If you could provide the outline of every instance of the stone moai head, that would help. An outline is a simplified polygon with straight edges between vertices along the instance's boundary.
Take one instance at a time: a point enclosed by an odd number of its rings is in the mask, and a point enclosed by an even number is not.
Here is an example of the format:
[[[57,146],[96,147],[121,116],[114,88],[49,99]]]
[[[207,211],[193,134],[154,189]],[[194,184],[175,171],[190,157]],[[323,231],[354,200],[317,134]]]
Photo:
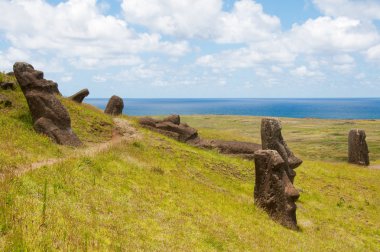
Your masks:
[[[284,161],[286,166],[285,170],[289,178],[292,183],[294,182],[294,178],[296,174],[294,170],[296,168],[302,164],[302,160],[296,157],[287,145],[281,133],[282,127],[280,120],[276,118],[263,118],[261,124],[261,130],[262,150],[276,150],[280,155]]]
[[[296,205],[295,203],[299,197],[299,193],[294,187],[286,171],[287,167],[283,159],[276,150],[260,150],[255,153],[254,157],[255,163],[255,183],[254,194],[255,204],[265,210],[271,217],[273,219],[288,228],[298,230],[296,216]]]
[[[348,144],[349,145],[348,150],[348,162],[350,163],[367,166],[370,164],[369,159],[369,153],[368,146],[366,142],[366,134],[364,130],[356,129],[354,129],[349,131]]]

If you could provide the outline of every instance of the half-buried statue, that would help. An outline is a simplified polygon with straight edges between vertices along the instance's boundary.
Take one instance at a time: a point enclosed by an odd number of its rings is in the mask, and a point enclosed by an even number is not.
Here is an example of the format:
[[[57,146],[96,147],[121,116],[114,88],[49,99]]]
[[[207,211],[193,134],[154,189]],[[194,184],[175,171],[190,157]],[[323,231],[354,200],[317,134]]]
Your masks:
[[[34,129],[38,132],[46,135],[59,144],[73,146],[80,146],[82,143],[72,130],[70,117],[66,109],[54,94],[59,94],[57,85],[54,81],[45,80],[43,72],[35,70],[31,64],[18,62],[13,65],[14,73],[21,88],[21,89],[25,96],[32,116]]]

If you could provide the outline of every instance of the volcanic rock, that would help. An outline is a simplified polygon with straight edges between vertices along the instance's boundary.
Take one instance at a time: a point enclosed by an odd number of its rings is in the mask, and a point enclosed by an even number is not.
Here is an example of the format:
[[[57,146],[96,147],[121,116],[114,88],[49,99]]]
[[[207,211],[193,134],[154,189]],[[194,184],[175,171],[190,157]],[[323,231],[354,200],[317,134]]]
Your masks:
[[[286,163],[276,150],[259,150],[254,154],[255,164],[255,177],[254,198],[255,204],[266,211],[270,217],[284,226],[294,230],[298,230],[296,216],[296,205],[295,203],[299,197],[299,192],[295,189],[286,172],[287,167]]]
[[[178,115],[171,115],[163,119],[163,122],[170,122],[177,125],[180,125],[180,116]]]
[[[11,82],[1,82],[0,84],[0,88],[3,90],[15,90],[15,83]]]
[[[111,97],[108,103],[104,112],[107,114],[109,114],[115,116],[122,114],[123,108],[124,108],[124,104],[122,98],[119,97],[114,95],[114,96]]]
[[[302,160],[296,157],[287,145],[281,133],[282,127],[280,120],[275,118],[263,118],[261,124],[261,130],[262,150],[276,150],[280,155],[284,161],[286,166],[285,170],[288,176],[292,183],[294,182],[294,178],[296,174],[294,170],[295,169],[302,164]]]
[[[46,135],[59,144],[73,146],[80,146],[82,143],[72,130],[70,117],[66,109],[54,94],[59,93],[57,83],[44,79],[44,73],[34,69],[33,66],[27,63],[18,62],[14,64],[13,68],[15,75],[28,104],[32,117],[34,129],[38,132]]]
[[[87,89],[83,89],[73,95],[67,98],[70,99],[78,103],[82,103],[85,97],[87,97],[89,94],[89,90]]]
[[[181,124],[180,121],[179,116],[173,115],[163,120],[157,120],[152,118],[146,117],[140,119],[139,124],[154,131],[158,132],[167,136],[175,139],[182,142],[196,141],[198,138],[198,134],[196,129],[190,127],[186,124]]]
[[[348,162],[351,163],[360,165],[367,166],[370,164],[369,159],[369,153],[368,146],[366,142],[366,134],[364,130],[356,129],[354,129],[349,132],[348,141],[348,147],[349,145],[348,152]]]
[[[225,154],[237,155],[242,157],[246,159],[254,159],[254,153],[259,150],[261,149],[261,145],[259,144],[247,142],[234,141],[216,140],[203,140],[203,139],[197,143],[197,146],[200,147],[210,149],[217,149],[220,153]]]

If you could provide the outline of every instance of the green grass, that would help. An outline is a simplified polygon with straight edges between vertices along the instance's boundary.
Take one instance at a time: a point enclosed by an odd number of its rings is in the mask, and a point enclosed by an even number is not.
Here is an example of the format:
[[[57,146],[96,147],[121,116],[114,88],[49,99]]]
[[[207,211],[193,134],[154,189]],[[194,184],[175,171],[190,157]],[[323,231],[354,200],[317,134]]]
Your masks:
[[[262,211],[256,208],[253,203],[254,168],[252,163],[241,159],[222,156],[216,153],[196,149],[147,132],[139,142],[121,144],[94,158],[73,159],[51,167],[44,167],[7,184],[9,190],[2,191],[3,221],[1,245],[5,249],[18,247],[29,250],[121,250],[192,251],[196,250],[239,251],[295,251],[375,251],[379,249],[380,234],[379,195],[378,170],[369,170],[346,164],[334,164],[307,161],[297,170],[296,187],[302,190],[297,212],[301,232],[296,232],[286,229],[275,223]]]
[[[368,145],[370,152],[370,159],[376,163],[380,163],[380,120],[333,120],[311,119],[281,118],[283,128],[282,132],[285,139],[288,143],[293,151],[302,158],[310,160],[317,160],[339,162],[345,162],[347,159],[347,152],[348,133],[350,129],[358,128],[366,131]],[[249,141],[257,143],[261,143],[260,131],[261,117],[243,116],[215,116],[199,115],[197,116],[182,116],[182,121],[186,122],[193,127],[198,128],[201,137],[228,140]]]
[[[20,177],[13,177],[0,181],[0,251],[231,251],[380,251],[380,185],[378,181],[380,171],[346,164],[346,134],[353,125],[366,129],[372,159],[379,159],[379,121],[333,121],[309,119],[283,119],[283,134],[293,151],[304,159],[304,164],[297,169],[295,185],[301,192],[297,213],[300,231],[295,232],[273,222],[268,215],[253,204],[254,164],[250,161],[221,155],[215,151],[200,150],[138,127],[133,118],[127,118],[137,127],[141,138],[134,141],[120,143],[94,157],[73,155],[83,150],[55,145],[48,138],[34,133],[28,108],[21,92],[0,91],[14,101],[14,107],[1,111],[0,152],[1,168],[9,170],[21,165],[50,158],[65,157],[65,161],[29,172]],[[199,129],[202,137],[260,142],[259,128],[260,118],[223,116],[185,116],[182,120]],[[110,118],[91,106],[76,104],[61,98],[71,115],[73,129],[87,145],[108,140],[111,136],[112,122]]]
[[[75,149],[54,144],[48,137],[35,133],[32,124],[32,119],[25,98],[18,85],[16,91],[8,90],[0,90],[0,94],[4,95],[12,101],[12,107],[0,109],[0,150],[0,161],[0,171],[4,171],[12,169],[18,166],[51,158],[59,158],[67,156],[76,151]],[[104,141],[111,138],[113,124],[112,120],[109,116],[102,114],[99,110],[88,105],[77,104],[64,98],[60,98],[70,113],[74,132],[86,143]],[[2,74],[0,74],[7,81],[15,81],[14,77],[10,77]]]

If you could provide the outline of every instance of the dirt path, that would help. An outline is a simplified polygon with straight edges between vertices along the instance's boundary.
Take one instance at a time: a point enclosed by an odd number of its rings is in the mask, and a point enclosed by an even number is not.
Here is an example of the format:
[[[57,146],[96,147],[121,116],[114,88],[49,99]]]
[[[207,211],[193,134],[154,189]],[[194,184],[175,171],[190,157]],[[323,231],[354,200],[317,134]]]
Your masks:
[[[371,169],[379,169],[380,171],[380,165],[373,165],[368,167]]]
[[[86,157],[92,157],[101,152],[107,150],[111,147],[123,142],[128,142],[136,140],[140,138],[141,136],[137,131],[127,120],[119,118],[114,118],[115,126],[111,140],[101,143],[96,144],[92,144],[84,148],[80,149],[74,154],[64,158],[49,159],[19,167],[12,172],[11,176],[20,176],[30,171],[46,166],[50,166],[58,163],[63,162],[71,158]],[[0,179],[2,180],[7,176],[4,174],[0,174]]]

